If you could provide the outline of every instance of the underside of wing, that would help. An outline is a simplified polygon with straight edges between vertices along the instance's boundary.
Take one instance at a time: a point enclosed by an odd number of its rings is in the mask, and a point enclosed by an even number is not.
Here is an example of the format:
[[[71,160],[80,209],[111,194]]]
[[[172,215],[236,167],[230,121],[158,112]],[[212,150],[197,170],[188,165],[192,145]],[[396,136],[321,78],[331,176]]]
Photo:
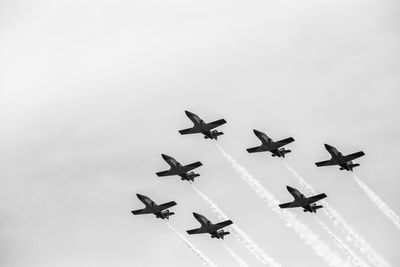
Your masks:
[[[285,146],[286,145],[290,143],[295,141],[294,138],[290,137],[285,139],[275,142],[277,143],[275,144],[279,147]]]
[[[361,151],[359,152],[358,152],[345,156],[345,161],[351,161],[355,159],[365,155],[365,153]]]
[[[198,229],[187,230],[187,233],[191,235],[194,234],[198,234],[207,233],[209,232],[202,228],[196,228]]]
[[[207,127],[206,125],[207,130],[210,130],[222,125],[226,123],[227,122],[223,119],[218,120],[213,122],[207,123]]]
[[[198,161],[199,162],[191,163],[193,164],[189,164],[185,166],[184,165],[184,170],[187,172],[199,167],[202,166],[202,163]]]
[[[300,207],[300,205],[295,202],[291,202],[287,203],[279,204],[279,207],[282,208],[291,208]]]
[[[234,223],[230,220],[228,220],[221,222],[214,225],[218,228],[216,229],[220,229],[229,225],[233,224]]]
[[[321,194],[320,194],[307,198],[307,201],[306,201],[308,205],[318,201],[327,197],[327,195],[323,193]]]
[[[182,135],[193,134],[200,133],[200,131],[199,131],[193,127],[192,128],[182,129],[184,130],[179,130],[179,133]]]
[[[177,203],[175,201],[171,201],[160,205],[158,206],[162,209],[160,210],[164,210],[176,205]]]
[[[332,160],[328,160],[326,161],[316,162],[316,164],[315,162],[316,166],[320,167],[323,166],[328,166],[337,165],[337,163]]]
[[[256,146],[258,147],[254,147],[246,149],[249,152],[247,153],[252,153],[261,152],[268,151],[268,149],[267,149],[263,146]]]
[[[134,210],[130,212],[135,215],[144,214],[148,214],[153,213],[145,209],[140,209],[138,210]]]
[[[157,172],[156,175],[160,177],[167,176],[177,175],[177,174],[176,172],[171,170],[166,170],[168,171]]]

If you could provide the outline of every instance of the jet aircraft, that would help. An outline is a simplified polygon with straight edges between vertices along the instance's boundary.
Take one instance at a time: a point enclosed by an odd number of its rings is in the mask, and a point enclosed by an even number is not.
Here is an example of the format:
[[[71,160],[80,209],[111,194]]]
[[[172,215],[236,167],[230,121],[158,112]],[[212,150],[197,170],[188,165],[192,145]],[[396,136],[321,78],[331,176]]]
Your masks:
[[[294,141],[296,141],[291,137],[275,142],[269,137],[264,133],[254,129],[253,131],[255,135],[259,138],[262,143],[261,146],[246,149],[250,153],[251,153],[268,151],[272,153],[272,157],[285,157],[285,153],[286,154],[292,151],[291,150],[287,150],[284,148],[280,148],[282,147]]]
[[[170,166],[170,170],[159,172],[155,174],[160,177],[166,176],[179,175],[181,178],[181,180],[194,181],[194,178],[200,176],[200,174],[197,174],[190,170],[192,170],[201,166],[202,166],[202,163],[198,161],[184,166],[177,162],[174,158],[164,154],[161,154],[163,158]]]
[[[223,119],[208,123],[205,123],[200,117],[195,114],[188,111],[185,111],[185,112],[189,119],[193,122],[194,126],[192,128],[182,129],[184,130],[179,130],[179,134],[183,135],[201,133],[203,134],[205,139],[213,139],[217,140],[218,136],[223,134],[223,132],[219,132],[216,130],[211,130],[226,123],[227,122]]]
[[[200,228],[189,230],[186,232],[190,235],[195,234],[209,233],[211,236],[211,238],[224,239],[224,236],[230,234],[230,232],[224,231],[222,228],[232,224],[233,223],[231,220],[227,220],[216,224],[211,223],[206,217],[197,213],[193,212],[194,217],[200,222],[201,226]]]
[[[355,164],[351,161],[353,160],[360,157],[365,155],[363,151],[361,151],[351,154],[345,156],[334,147],[327,144],[323,145],[331,155],[331,159],[326,161],[318,162],[314,163],[319,167],[324,166],[339,165],[341,170],[353,171],[354,166],[355,167],[359,166],[361,165],[357,163]]]
[[[153,214],[158,218],[165,219],[169,219],[169,216],[173,215],[174,213],[169,211],[168,208],[169,208],[176,205],[176,202],[172,201],[162,204],[158,205],[148,197],[143,195],[137,194],[137,196],[141,202],[145,205],[144,209],[135,210],[131,211],[133,215],[146,214]]]
[[[306,197],[298,190],[289,186],[286,186],[286,187],[290,194],[294,197],[294,201],[292,202],[281,204],[278,206],[281,208],[289,208],[302,207],[304,212],[307,212],[316,213],[316,210],[323,207],[322,205],[316,205],[316,203],[315,202],[327,197],[327,195],[323,193],[308,198]]]

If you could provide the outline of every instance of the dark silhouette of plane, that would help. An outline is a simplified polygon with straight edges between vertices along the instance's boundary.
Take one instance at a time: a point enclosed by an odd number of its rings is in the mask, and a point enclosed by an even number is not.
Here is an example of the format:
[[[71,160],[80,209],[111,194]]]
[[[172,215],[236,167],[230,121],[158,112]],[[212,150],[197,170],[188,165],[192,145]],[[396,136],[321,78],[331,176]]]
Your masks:
[[[226,123],[227,122],[223,119],[208,123],[205,123],[200,117],[195,114],[188,111],[185,111],[185,112],[189,119],[193,122],[194,126],[191,128],[180,130],[179,131],[180,134],[183,135],[201,133],[203,134],[205,139],[213,139],[217,140],[218,136],[223,134],[223,132],[219,132],[216,130],[211,130]]]
[[[323,145],[331,155],[331,159],[326,161],[318,162],[314,163],[319,167],[324,166],[339,165],[341,170],[353,171],[354,166],[355,167],[360,166],[360,164],[356,163],[357,164],[353,164],[352,160],[353,160],[360,157],[365,155],[366,154],[362,151],[361,151],[351,154],[345,156],[334,147],[327,144]]]
[[[200,228],[189,230],[186,232],[190,235],[195,234],[209,233],[211,236],[211,238],[224,239],[224,236],[230,234],[230,232],[227,232],[220,228],[222,228],[232,224],[233,223],[231,220],[227,220],[216,224],[211,223],[206,217],[197,213],[193,212],[194,217],[200,222],[201,226]]]
[[[174,158],[164,154],[161,154],[164,160],[171,166],[170,170],[159,172],[155,174],[160,177],[167,176],[179,175],[181,178],[181,180],[194,181],[194,178],[200,176],[200,174],[197,174],[190,170],[192,170],[201,166],[202,166],[202,163],[198,161],[184,166],[177,162]]]
[[[307,212],[316,213],[316,210],[323,207],[322,205],[316,205],[316,203],[315,202],[327,197],[327,195],[323,193],[308,198],[306,197],[298,190],[289,186],[286,186],[286,187],[290,194],[294,197],[294,201],[292,202],[281,204],[278,206],[281,208],[289,208],[302,207],[304,212]]]
[[[158,218],[165,219],[169,219],[169,215],[170,216],[174,214],[173,212],[169,212],[168,208],[169,208],[176,205],[176,202],[172,201],[162,204],[158,205],[148,197],[143,195],[137,194],[136,194],[140,201],[145,205],[144,209],[135,210],[131,211],[133,215],[146,214],[153,214]]]
[[[272,157],[285,157],[285,153],[286,154],[292,151],[290,150],[286,150],[285,148],[281,148],[281,147],[286,145],[294,141],[296,141],[291,137],[275,142],[269,137],[264,133],[254,129],[253,131],[258,138],[259,138],[262,143],[261,146],[245,149],[250,153],[261,152],[268,151],[272,153]]]

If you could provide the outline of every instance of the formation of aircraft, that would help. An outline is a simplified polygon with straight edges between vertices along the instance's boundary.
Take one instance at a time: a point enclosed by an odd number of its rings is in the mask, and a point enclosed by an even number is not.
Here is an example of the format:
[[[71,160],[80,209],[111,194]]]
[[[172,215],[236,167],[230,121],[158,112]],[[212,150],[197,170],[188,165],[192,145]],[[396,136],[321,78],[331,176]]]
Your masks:
[[[130,212],[135,215],[144,214],[153,214],[157,217],[155,218],[168,219],[171,215],[175,214],[167,209],[176,205],[176,202],[172,201],[162,204],[158,205],[148,197],[143,195],[137,194],[138,199],[145,205],[145,209],[134,210]]]
[[[189,235],[196,234],[200,234],[207,233],[211,235],[211,238],[224,239],[224,236],[230,234],[230,232],[225,231],[220,228],[223,228],[232,224],[233,223],[231,220],[227,220],[219,223],[214,224],[210,221],[204,216],[197,213],[193,212],[193,216],[197,219],[201,226],[202,227],[190,230],[186,230]]]
[[[353,170],[354,167],[360,166],[361,165],[357,163],[355,164],[351,161],[365,155],[363,151],[361,151],[351,154],[345,156],[334,147],[330,145],[326,144],[324,146],[331,155],[331,159],[326,161],[317,162],[315,163],[317,167],[325,166],[338,165],[340,166],[340,170],[354,171]]]
[[[288,186],[286,186],[286,187],[290,194],[294,197],[294,201],[286,203],[280,204],[279,203],[279,207],[283,209],[286,208],[294,208],[299,207],[303,208],[303,211],[306,212],[316,213],[317,209],[324,207],[321,205],[316,205],[315,201],[316,202],[328,196],[324,193],[309,197],[305,197],[300,191],[292,187]]]
[[[155,174],[160,177],[178,175],[181,177],[181,180],[194,181],[194,178],[200,176],[200,174],[195,174],[192,170],[202,166],[202,162],[198,161],[184,166],[177,161],[172,157],[164,154],[161,154],[163,158],[170,166],[170,170],[159,172]]]
[[[205,139],[213,139],[217,140],[218,136],[223,135],[223,132],[218,132],[217,130],[213,130],[213,129],[226,123],[225,119],[221,119],[208,123],[206,123],[197,115],[188,111],[185,111],[185,112],[189,119],[193,122],[194,126],[190,128],[179,130],[180,135],[194,134],[199,133],[203,134]]]
[[[286,154],[291,152],[291,150],[287,150],[284,148],[280,148],[282,147],[294,141],[296,141],[291,137],[278,141],[274,142],[273,140],[264,133],[260,131],[254,129],[253,131],[255,135],[259,138],[262,143],[260,146],[250,148],[246,149],[249,153],[262,152],[268,151],[272,153],[272,157],[285,157],[285,153]]]
[[[324,193],[308,197],[305,197],[299,190],[289,186],[285,186],[294,199],[292,202],[278,204],[281,209],[290,208],[302,208],[304,212],[316,213],[317,210],[324,207],[315,203],[327,197],[328,196]],[[264,152],[270,152],[273,157],[285,157],[285,154],[292,152],[284,148],[287,144],[296,141],[291,137],[278,141],[274,141],[264,133],[257,130],[253,130],[255,135],[260,139],[262,145],[246,149],[249,153]],[[185,129],[178,131],[181,135],[201,133],[205,139],[216,139],[223,133],[213,129],[226,123],[225,119],[220,119],[214,122],[206,123],[195,114],[186,110],[185,113],[194,124],[192,128]],[[182,165],[172,157],[161,153],[163,159],[170,165],[170,169],[155,173],[159,177],[178,175],[183,180],[194,182],[194,178],[201,176],[193,171],[193,170],[203,165],[199,161],[186,165]],[[353,171],[353,168],[359,166],[358,162],[353,164],[353,160],[365,155],[362,151],[351,154],[345,156],[334,147],[327,144],[324,146],[331,155],[331,160],[314,163],[319,167],[324,166],[339,165],[341,170]],[[221,229],[232,224],[232,220],[228,220],[214,224],[203,215],[193,212],[193,216],[199,221],[202,227],[186,231],[189,235],[209,233],[212,238],[221,239],[230,232]],[[158,218],[167,219],[175,213],[169,211],[168,208],[175,206],[176,202],[172,201],[158,205],[148,197],[143,195],[137,194],[138,199],[143,202],[146,208],[131,211],[133,215],[146,214],[153,214]]]

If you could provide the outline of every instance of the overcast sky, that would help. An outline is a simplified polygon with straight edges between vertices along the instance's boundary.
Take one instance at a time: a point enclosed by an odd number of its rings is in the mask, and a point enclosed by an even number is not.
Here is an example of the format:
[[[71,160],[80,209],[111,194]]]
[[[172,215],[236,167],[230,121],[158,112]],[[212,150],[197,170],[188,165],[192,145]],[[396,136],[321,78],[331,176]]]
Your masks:
[[[213,221],[219,221],[187,183],[174,177],[158,178],[154,173],[168,168],[160,153],[171,155],[183,164],[202,161],[196,185],[220,206],[225,213],[244,230],[270,255],[284,266],[324,266],[323,261],[258,198],[240,179],[211,141],[195,135],[182,136],[176,131],[192,126],[183,111],[190,110],[208,121],[224,118],[228,123],[220,128],[225,133],[217,142],[283,202],[292,200],[284,186],[300,187],[278,159],[266,154],[248,154],[244,149],[260,144],[251,129],[257,129],[278,140],[291,136],[297,140],[288,146],[287,162],[320,192],[326,192],[328,200],[361,235],[394,266],[400,265],[400,233],[377,209],[359,188],[349,173],[339,171],[336,167],[316,168],[314,162],[329,159],[323,143],[332,144],[346,154],[362,150],[367,154],[357,161],[362,165],[354,171],[364,181],[396,212],[400,212],[398,153],[400,145],[399,109],[400,93],[400,37],[399,2],[385,0],[287,1],[6,1],[0,3],[0,264],[7,267],[84,266],[202,266],[163,221],[152,216],[133,216],[129,211],[143,207],[134,194],[141,193],[160,203],[174,200],[178,203],[169,222],[182,233],[199,225],[192,215],[193,211],[203,214]],[[203,234],[187,237],[219,266],[231,266],[235,264],[219,241]],[[312,216],[318,216],[343,238],[321,211],[316,215],[292,210],[340,254]],[[261,265],[230,235],[224,240],[253,267]]]

